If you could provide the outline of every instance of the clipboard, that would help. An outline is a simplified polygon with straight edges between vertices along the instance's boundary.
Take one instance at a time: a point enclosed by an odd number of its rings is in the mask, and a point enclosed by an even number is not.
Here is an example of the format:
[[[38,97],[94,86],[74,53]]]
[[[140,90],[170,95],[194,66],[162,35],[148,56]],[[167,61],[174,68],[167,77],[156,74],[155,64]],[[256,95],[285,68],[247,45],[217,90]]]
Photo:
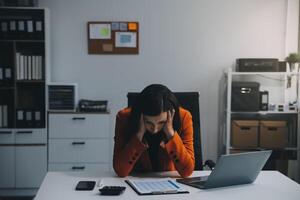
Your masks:
[[[189,191],[182,189],[174,180],[170,179],[156,180],[148,180],[150,179],[142,180],[134,180],[128,179],[124,181],[139,195],[157,195],[174,194],[178,194],[189,193]]]

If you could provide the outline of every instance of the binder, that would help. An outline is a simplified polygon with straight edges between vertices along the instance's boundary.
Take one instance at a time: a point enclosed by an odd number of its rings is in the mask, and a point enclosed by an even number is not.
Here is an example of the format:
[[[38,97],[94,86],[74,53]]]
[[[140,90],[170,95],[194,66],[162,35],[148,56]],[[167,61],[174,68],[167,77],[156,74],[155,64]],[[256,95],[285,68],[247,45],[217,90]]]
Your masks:
[[[36,77],[36,56],[34,55],[32,55],[32,79],[34,80],[38,79]]]
[[[32,56],[28,56],[28,77],[27,75],[29,81],[30,80],[32,79]]]
[[[16,71],[17,69],[16,74],[17,80],[20,80],[20,53],[18,52],[16,52]]]
[[[25,113],[25,127],[32,127],[33,125],[33,119],[32,116],[33,118],[32,113],[33,115],[32,111],[33,110],[26,110]]]
[[[2,117],[3,113],[2,109],[2,105],[0,105],[0,128],[2,128],[3,127],[2,122],[3,121]]]
[[[24,66],[25,68],[24,63],[24,59],[25,61],[24,55],[20,54],[20,62],[19,60],[20,64],[20,80],[23,80],[24,78]]]
[[[40,20],[36,20],[35,23],[35,34],[37,39],[44,39],[44,33],[43,29],[44,30],[43,26],[43,22]]]
[[[42,56],[38,56],[38,79],[41,80],[43,79],[42,74],[43,73],[42,68]]]
[[[0,68],[0,81],[4,80],[3,79],[3,68]]]
[[[11,79],[12,78],[12,74],[10,73],[12,73],[10,68],[5,68],[4,71],[5,79]]]
[[[17,38],[17,28],[16,25],[17,27],[16,22],[15,20],[10,20],[9,23],[9,36],[12,40],[13,39]]]
[[[34,126],[37,127],[41,127],[41,111],[40,110],[36,110],[35,112],[34,110]]]
[[[27,80],[28,79],[28,75],[27,77],[28,73],[28,56],[26,55],[24,55],[24,79]]]
[[[17,112],[17,116],[15,117],[17,117],[16,124],[17,128],[25,127],[25,115],[24,117],[25,113],[24,110],[20,109],[19,109],[15,112]]]
[[[2,105],[2,110],[3,114],[2,117],[3,118],[2,123],[2,127],[8,127],[8,105]]]
[[[18,32],[18,38],[21,39],[25,39],[26,37],[26,36],[25,32],[26,34],[25,29],[25,21],[23,20],[18,20],[18,27],[17,25],[18,29],[17,28]]]
[[[33,21],[31,20],[27,20],[26,22],[27,34],[27,38],[33,38]]]
[[[4,39],[8,39],[8,24],[7,20],[2,20],[1,23],[1,38]]]

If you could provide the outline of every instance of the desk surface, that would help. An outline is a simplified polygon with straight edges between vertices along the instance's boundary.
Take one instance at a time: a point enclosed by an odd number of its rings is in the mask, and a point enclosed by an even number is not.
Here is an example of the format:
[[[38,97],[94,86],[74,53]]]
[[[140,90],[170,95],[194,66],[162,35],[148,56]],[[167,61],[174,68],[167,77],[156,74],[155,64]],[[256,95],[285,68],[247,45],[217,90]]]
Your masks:
[[[257,199],[268,200],[266,199],[279,200],[285,199],[292,200],[300,200],[300,185],[280,173],[276,171],[262,171],[254,183],[250,184],[206,190],[202,190],[184,185],[181,186],[187,189],[191,192],[188,194],[154,195],[148,196],[139,196],[124,182],[124,178],[119,178],[111,172],[95,175],[70,172],[48,172],[34,200],[67,200],[65,199],[79,200],[108,199],[115,198],[131,200],[143,198],[144,199],[162,199],[166,200],[170,199],[174,200],[179,199],[199,199],[204,200],[209,199],[236,200],[234,199],[252,200]],[[120,196],[100,196],[97,186],[93,191],[75,191],[74,189],[78,180],[99,180],[102,179],[104,185],[122,185],[127,187],[124,193]],[[144,177],[158,178],[161,177],[169,177],[178,178],[177,172],[164,172],[162,173],[156,173],[144,175]],[[210,171],[195,171],[192,176],[199,176],[208,175]],[[131,176],[126,178],[140,179],[141,178]]]

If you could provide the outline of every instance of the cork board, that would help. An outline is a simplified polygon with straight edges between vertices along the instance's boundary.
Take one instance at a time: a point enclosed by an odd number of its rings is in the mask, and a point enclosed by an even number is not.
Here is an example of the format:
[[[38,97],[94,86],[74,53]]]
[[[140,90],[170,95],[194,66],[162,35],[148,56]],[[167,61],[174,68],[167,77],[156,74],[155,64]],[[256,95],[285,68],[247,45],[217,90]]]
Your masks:
[[[92,22],[88,22],[87,25],[88,49],[88,54],[139,54],[139,26],[138,22],[134,22],[126,21],[128,22],[120,21],[107,22],[101,21],[96,21]]]

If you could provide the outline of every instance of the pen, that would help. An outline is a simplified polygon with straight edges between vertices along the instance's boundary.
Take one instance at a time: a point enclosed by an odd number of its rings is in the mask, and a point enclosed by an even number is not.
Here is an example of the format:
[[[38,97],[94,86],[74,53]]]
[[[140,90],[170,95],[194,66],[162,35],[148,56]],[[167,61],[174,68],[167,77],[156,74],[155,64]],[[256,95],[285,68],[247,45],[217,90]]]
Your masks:
[[[171,194],[179,192],[176,190],[166,190],[164,191],[152,191],[151,194]]]
[[[101,187],[100,188],[103,186],[103,182],[101,178],[97,183],[97,187]]]

